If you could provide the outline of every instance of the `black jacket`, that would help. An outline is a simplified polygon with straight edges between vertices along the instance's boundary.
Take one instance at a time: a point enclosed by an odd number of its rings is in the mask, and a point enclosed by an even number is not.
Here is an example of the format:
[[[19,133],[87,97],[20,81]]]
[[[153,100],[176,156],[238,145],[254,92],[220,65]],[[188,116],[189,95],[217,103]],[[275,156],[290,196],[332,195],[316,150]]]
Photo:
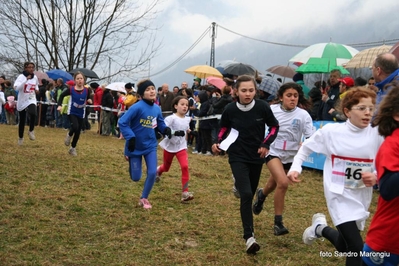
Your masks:
[[[110,90],[106,89],[103,94],[102,100],[101,104],[103,108],[104,107],[113,108],[114,106],[114,100],[112,94],[111,95]]]

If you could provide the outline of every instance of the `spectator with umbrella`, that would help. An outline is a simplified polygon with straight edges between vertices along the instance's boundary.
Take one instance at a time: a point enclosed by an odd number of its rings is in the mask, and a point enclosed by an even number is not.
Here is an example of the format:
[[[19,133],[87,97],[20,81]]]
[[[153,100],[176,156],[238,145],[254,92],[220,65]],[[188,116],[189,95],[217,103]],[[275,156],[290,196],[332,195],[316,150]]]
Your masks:
[[[377,56],[372,66],[372,74],[375,80],[375,85],[378,89],[377,94],[377,103],[376,101],[377,106],[381,102],[383,97],[389,92],[390,88],[391,87],[385,88],[387,84],[392,82],[395,80],[399,80],[399,68],[398,59],[392,54],[388,53],[384,53]]]
[[[276,96],[277,94],[277,92],[280,86],[280,84],[275,80],[272,77],[267,76],[262,77],[260,85],[259,83],[258,91],[260,91],[261,97],[261,99],[265,99],[264,100],[268,99],[271,95]]]
[[[310,89],[309,87],[305,85],[304,80],[303,74],[301,73],[297,73],[292,77],[293,81],[302,86],[302,90],[306,99],[308,99],[309,96],[308,96]]]

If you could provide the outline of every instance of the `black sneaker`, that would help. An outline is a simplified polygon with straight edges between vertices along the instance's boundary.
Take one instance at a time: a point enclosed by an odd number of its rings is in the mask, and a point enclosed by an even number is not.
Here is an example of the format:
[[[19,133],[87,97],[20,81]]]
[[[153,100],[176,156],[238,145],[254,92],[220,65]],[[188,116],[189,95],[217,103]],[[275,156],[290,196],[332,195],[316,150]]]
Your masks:
[[[255,201],[253,205],[253,212],[255,215],[259,215],[263,208],[263,204],[265,200],[266,197],[263,194],[263,189],[261,188],[259,188],[256,193]]]
[[[288,229],[284,227],[285,226],[281,223],[279,224],[275,224],[274,227],[274,235],[278,236],[280,235],[284,235],[289,233]]]

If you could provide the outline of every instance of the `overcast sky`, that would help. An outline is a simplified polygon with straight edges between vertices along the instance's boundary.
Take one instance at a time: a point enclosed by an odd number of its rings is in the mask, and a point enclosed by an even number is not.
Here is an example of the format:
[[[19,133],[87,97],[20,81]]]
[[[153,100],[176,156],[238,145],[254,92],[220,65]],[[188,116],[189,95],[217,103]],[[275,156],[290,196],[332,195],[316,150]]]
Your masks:
[[[162,40],[163,45],[155,59],[151,60],[148,73],[158,87],[165,82],[171,86],[178,85],[184,80],[192,82],[192,76],[183,72],[190,65],[209,64],[211,40],[209,33],[182,61],[162,74],[152,76],[165,68],[181,56],[201,35],[215,21],[219,26],[217,31],[215,60],[216,66],[219,61],[232,59],[253,65],[262,71],[273,65],[280,64],[284,65],[288,64],[288,60],[304,48],[273,45],[260,42],[241,37],[220,27],[254,38],[268,41],[298,45],[302,43],[306,45],[330,41],[338,43],[350,44],[395,39],[399,39],[399,21],[397,17],[399,6],[399,1],[389,0],[337,0],[331,1],[309,0],[296,1],[290,0],[267,1],[263,0],[165,0],[157,8],[159,13],[155,22],[157,26],[161,27],[157,35],[158,40]],[[356,47],[361,50],[369,47]]]

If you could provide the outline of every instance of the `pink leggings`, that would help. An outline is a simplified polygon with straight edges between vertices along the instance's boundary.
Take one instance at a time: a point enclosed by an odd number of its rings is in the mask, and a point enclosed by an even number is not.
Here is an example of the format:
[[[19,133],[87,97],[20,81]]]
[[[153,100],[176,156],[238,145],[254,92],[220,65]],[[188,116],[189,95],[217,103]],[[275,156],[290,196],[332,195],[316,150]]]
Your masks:
[[[181,168],[182,176],[181,181],[182,179],[182,190],[183,192],[188,191],[189,172],[188,169],[188,157],[186,149],[185,149],[175,153],[171,153],[165,150],[164,149],[163,160],[163,164],[159,166],[158,173],[160,175],[164,172],[168,172],[172,163],[174,156],[176,156]]]

